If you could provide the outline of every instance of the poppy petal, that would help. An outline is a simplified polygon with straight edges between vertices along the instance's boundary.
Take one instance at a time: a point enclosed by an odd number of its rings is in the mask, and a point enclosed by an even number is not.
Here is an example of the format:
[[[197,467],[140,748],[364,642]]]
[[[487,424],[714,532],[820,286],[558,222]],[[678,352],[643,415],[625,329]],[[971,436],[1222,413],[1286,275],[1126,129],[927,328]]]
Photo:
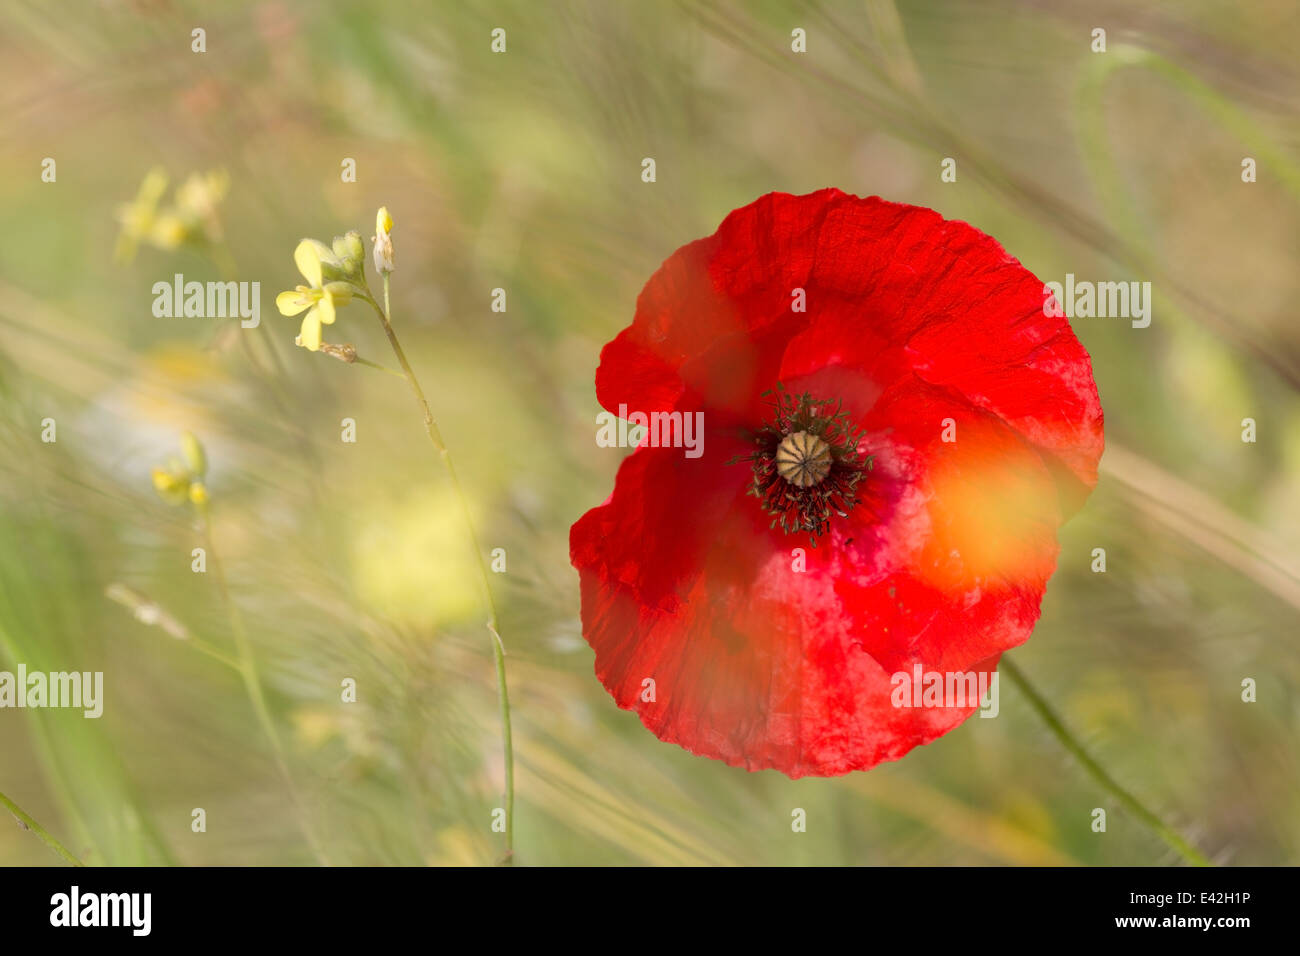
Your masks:
[[[763,516],[753,514],[740,482],[730,480],[721,456],[695,476],[683,470],[677,449],[641,449],[624,462],[612,501],[581,518],[570,535],[573,558],[581,573],[583,631],[596,652],[596,674],[621,708],[635,710],[646,727],[664,740],[750,770],[776,768],[790,776],[837,775],[898,757],[961,723],[978,704],[941,708],[894,707],[892,697],[894,675],[922,661],[907,651],[908,626],[919,623],[968,638],[923,664],[987,677],[991,667],[977,651],[976,628],[998,616],[994,601],[976,617],[957,600],[940,602],[941,594],[900,569],[845,581],[843,561],[861,556],[850,547],[808,549],[806,539],[771,533]],[[988,646],[1017,643],[1027,635],[1017,630]],[[806,549],[806,569],[797,571],[796,547]],[[897,641],[894,653],[885,654],[877,639]]]

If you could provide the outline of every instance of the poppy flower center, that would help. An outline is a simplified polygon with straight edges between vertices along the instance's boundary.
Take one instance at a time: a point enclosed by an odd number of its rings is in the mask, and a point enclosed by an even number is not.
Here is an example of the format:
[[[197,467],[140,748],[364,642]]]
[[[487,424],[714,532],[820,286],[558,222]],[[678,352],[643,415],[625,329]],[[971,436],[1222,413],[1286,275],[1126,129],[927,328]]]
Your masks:
[[[776,466],[778,474],[795,487],[806,488],[817,484],[829,474],[833,463],[830,446],[821,438],[806,431],[797,431],[786,436],[777,447]]]
[[[772,516],[771,527],[780,526],[784,533],[808,532],[814,546],[818,537],[828,531],[833,517],[845,517],[858,501],[857,488],[864,475],[871,470],[872,458],[862,456],[857,449],[862,432],[854,429],[839,402],[813,399],[808,393],[792,396],[780,384],[774,392],[763,393],[772,396],[772,419],[751,435],[756,450],[733,461],[750,461],[754,477],[748,493],[758,498],[764,511]]]

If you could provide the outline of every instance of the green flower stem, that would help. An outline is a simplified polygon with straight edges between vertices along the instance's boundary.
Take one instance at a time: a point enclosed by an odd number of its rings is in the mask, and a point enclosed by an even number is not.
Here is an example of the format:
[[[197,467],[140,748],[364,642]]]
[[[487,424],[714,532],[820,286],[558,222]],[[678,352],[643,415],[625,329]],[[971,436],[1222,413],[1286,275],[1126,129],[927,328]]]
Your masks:
[[[296,790],[285,753],[264,695],[251,643],[240,612],[232,597],[215,547],[209,508],[206,502],[196,505],[208,558],[223,601],[228,610],[236,649],[236,658],[232,660],[219,652],[214,655],[234,667],[241,677],[262,731],[272,746],[274,759],[292,801],[298,811],[301,828],[317,860],[324,865],[330,865],[324,851],[307,819],[307,815]]]
[[[242,663],[204,640],[191,635],[183,640],[188,644],[200,652],[224,664],[242,675],[243,671]]]
[[[46,781],[60,805],[62,811],[75,832],[77,840],[94,859],[101,859],[103,855],[92,831],[85,819],[71,790],[58,753],[41,719],[29,711],[29,719],[32,743],[45,770]],[[0,650],[13,662],[23,657],[18,646],[4,630],[0,628]]]
[[[405,379],[407,377],[401,372],[381,364],[363,358],[359,356],[355,359],[355,364],[361,365],[378,370],[397,377]]]
[[[1213,866],[1212,862],[1122,786],[1094,759],[1066,727],[1059,716],[1028,680],[1020,668],[1007,657],[1003,657],[998,669],[1007,676],[1027,698],[1030,705],[1069,753],[1076,759],[1096,782],[1188,862],[1197,866]]]
[[[386,272],[383,276],[383,308],[372,297],[364,296],[376,311],[394,353],[423,413],[426,432],[443,463],[453,487],[476,559],[489,613],[486,625],[491,635],[498,690],[505,774],[505,854],[502,863],[511,864],[513,852],[514,770],[511,718],[505,662],[505,648],[499,633],[498,612],[483,551],[472,518],[470,509],[449,452],[420,385],[391,324],[389,300],[389,276]]]
[[[0,804],[14,816],[22,827],[34,833],[46,846],[72,866],[83,867],[83,863],[43,827],[2,792],[0,792]]]

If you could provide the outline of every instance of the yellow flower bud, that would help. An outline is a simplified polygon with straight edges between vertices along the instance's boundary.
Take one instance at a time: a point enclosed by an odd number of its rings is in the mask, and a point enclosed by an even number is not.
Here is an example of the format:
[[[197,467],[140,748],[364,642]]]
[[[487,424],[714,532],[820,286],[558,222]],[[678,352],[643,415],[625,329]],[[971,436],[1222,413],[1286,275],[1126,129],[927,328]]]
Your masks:
[[[349,283],[340,281],[326,283],[323,290],[328,294],[332,302],[336,306],[348,305],[353,295],[353,287]]]
[[[195,476],[201,478],[206,475],[207,467],[206,456],[203,447],[199,441],[192,433],[187,431],[181,435],[181,446],[183,458],[191,473]]]
[[[354,279],[360,276],[363,270],[364,258],[364,246],[359,234],[355,231],[351,231],[345,235],[334,238],[332,247],[335,257],[339,260],[341,269],[344,275],[350,279]]]
[[[152,473],[152,481],[156,491],[166,500],[174,504],[184,501],[190,490],[189,480],[184,476],[163,468],[153,468]]]
[[[393,221],[386,207],[382,207],[377,211],[376,222],[376,233],[373,239],[373,257],[376,270],[382,274],[391,273],[394,269],[394,250],[390,235],[393,225]]]

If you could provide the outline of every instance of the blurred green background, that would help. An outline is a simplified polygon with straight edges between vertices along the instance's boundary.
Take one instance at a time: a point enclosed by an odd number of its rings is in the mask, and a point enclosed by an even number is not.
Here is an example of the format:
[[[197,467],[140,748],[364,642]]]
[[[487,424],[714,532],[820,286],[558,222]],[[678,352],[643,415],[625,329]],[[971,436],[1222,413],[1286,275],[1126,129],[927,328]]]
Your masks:
[[[0,788],[91,864],[313,864],[310,831],[331,864],[491,864],[501,852],[490,818],[503,786],[495,682],[478,585],[449,488],[402,381],[292,347],[298,323],[275,312],[273,295],[300,282],[291,255],[300,237],[373,232],[374,209],[386,203],[396,222],[392,313],[469,490],[485,548],[505,548],[508,573],[494,576],[509,659],[518,765],[516,851],[521,864],[1165,864],[1178,858],[1080,771],[1007,681],[998,720],[976,719],[896,763],[834,781],[745,773],[659,742],[602,691],[581,635],[566,539],[571,521],[608,495],[622,451],[596,447],[593,377],[600,346],[631,320],[636,294],[664,257],[762,193],[834,187],[932,207],[992,234],[1042,279],[1151,280],[1156,296],[1149,329],[1106,318],[1073,323],[1093,358],[1108,427],[1102,480],[1085,510],[1063,529],[1061,558],[1034,639],[1012,655],[1104,766],[1219,863],[1282,864],[1300,860],[1300,428],[1298,16],[1295,3],[925,2],[224,2],[1,2],[0,24],[0,669],[104,670],[108,702],[99,722],[69,711],[0,710]],[[262,283],[262,327],[152,316],[154,281],[221,278],[216,257],[193,245],[114,261],[118,211],[157,165],[177,184],[193,171],[226,170],[231,186],[217,213],[239,279]],[[215,544],[252,639],[299,799],[292,801],[237,674],[105,595],[117,583],[155,602],[194,636],[229,649],[230,622],[212,575],[189,570],[199,537],[191,511],[160,501],[149,480],[189,428],[207,444]],[[354,302],[326,337],[392,365],[374,314]],[[59,863],[29,832],[1,825],[0,864]],[[342,678],[358,681],[358,703],[340,703]],[[1093,807],[1110,810],[1107,833],[1091,832]],[[940,182],[941,158],[957,159],[957,183]],[[1258,183],[1241,182],[1242,158],[1258,160]],[[340,442],[340,419],[356,419],[357,443]],[[656,158],[657,183],[641,182],[642,157]],[[791,53],[792,29],[807,30],[807,54]],[[339,181],[343,158],[356,159],[357,183]],[[1244,417],[1258,421],[1258,442],[1240,441]],[[207,810],[207,833],[190,832],[194,807]],[[808,811],[807,833],[791,833],[794,807]],[[1258,702],[1240,701],[1245,677],[1258,681]],[[507,30],[507,53],[489,50],[495,27]],[[1107,573],[1090,571],[1095,547],[1107,549]],[[492,289],[507,290],[507,312],[491,312]],[[40,441],[44,418],[57,420],[57,443]],[[43,158],[57,160],[57,182],[41,182]],[[1095,27],[1108,30],[1105,54],[1091,52]],[[206,29],[206,53],[191,52],[193,28]]]

